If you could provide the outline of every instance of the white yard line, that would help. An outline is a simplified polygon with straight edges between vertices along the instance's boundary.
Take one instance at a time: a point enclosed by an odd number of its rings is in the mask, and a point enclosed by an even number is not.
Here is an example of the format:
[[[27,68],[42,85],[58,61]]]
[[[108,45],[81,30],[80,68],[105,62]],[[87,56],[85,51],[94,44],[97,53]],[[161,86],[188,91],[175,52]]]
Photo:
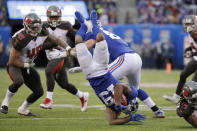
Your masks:
[[[140,87],[151,88],[159,88],[163,87],[168,88],[176,88],[177,87],[177,83],[142,83],[141,82]],[[84,82],[83,85],[88,86],[90,86],[88,82]]]
[[[34,117],[20,118],[8,118],[0,117],[0,121],[2,121],[6,120],[6,121],[8,120],[13,121],[18,120],[16,121],[21,120],[99,120],[97,119],[101,120],[105,120],[107,118],[104,116],[102,117],[59,117],[61,118],[57,117],[53,117],[39,118]],[[178,116],[168,116],[164,119],[171,119],[178,118]],[[146,116],[146,118],[153,118],[150,116]]]
[[[53,104],[53,109],[58,108],[81,108],[81,106],[72,104]],[[101,110],[105,110],[105,106],[103,105],[88,105],[88,108],[97,108]],[[172,111],[176,110],[176,106],[164,106],[160,108],[164,109],[162,110],[167,110]],[[139,110],[143,111],[147,111],[150,110],[146,105],[139,105]],[[36,107],[30,107],[30,109],[40,109],[42,108]],[[15,108],[9,107],[9,109],[14,110],[19,108]]]

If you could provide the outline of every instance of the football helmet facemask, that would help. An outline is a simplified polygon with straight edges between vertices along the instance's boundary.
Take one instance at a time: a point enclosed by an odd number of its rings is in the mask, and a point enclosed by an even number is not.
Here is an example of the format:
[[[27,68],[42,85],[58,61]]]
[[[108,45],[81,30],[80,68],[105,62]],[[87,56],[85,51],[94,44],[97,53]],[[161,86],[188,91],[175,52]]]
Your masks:
[[[47,11],[46,15],[47,13],[47,21],[50,26],[55,27],[56,27],[61,24],[61,19],[62,13],[60,9],[58,8],[60,7],[55,6],[52,6],[48,7]]]
[[[134,100],[129,101],[127,106],[125,107],[127,108],[122,111],[126,114],[132,114],[136,113],[137,109],[138,111],[139,103],[137,99],[132,99]]]
[[[188,101],[188,103],[193,105],[197,105],[197,82],[191,81],[187,82],[186,82],[183,88],[182,94],[184,98]]]
[[[194,29],[196,29],[197,25],[197,16],[193,15],[187,15],[183,20],[183,25],[184,31],[189,32],[190,32]]]
[[[41,19],[37,16],[38,15],[34,13],[31,13],[27,14],[23,21],[23,23],[26,33],[32,36],[36,36],[40,33],[42,28],[42,24]]]

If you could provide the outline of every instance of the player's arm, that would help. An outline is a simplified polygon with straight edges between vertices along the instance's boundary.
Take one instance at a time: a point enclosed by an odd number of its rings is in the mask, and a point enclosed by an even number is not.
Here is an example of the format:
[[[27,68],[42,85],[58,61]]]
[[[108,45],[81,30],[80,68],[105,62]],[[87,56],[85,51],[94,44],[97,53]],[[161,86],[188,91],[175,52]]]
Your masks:
[[[36,64],[32,63],[25,63],[20,60],[21,52],[17,50],[14,48],[12,48],[10,52],[9,61],[10,62],[8,62],[10,66],[15,66],[23,68],[27,68],[32,67]]]
[[[65,56],[71,56],[69,55],[75,56],[76,54],[76,53],[75,49],[70,47],[67,42],[64,41],[58,38],[53,35],[49,34],[48,37],[43,46],[44,49],[49,49],[54,47],[58,45],[59,45],[64,48],[65,48],[67,52],[66,52]]]
[[[192,125],[192,126],[197,127],[197,117],[195,112],[193,112],[189,117],[185,118],[186,121]]]
[[[127,116],[123,118],[118,118],[119,114],[112,110],[111,108],[107,107],[106,108],[106,116],[108,121],[110,125],[121,125],[126,123],[130,121],[130,116]]]
[[[116,105],[120,105],[121,103],[123,93],[124,95],[128,95],[131,94],[132,91],[130,87],[129,89],[129,86],[126,85],[121,83],[116,83],[116,84],[114,88],[114,97],[115,103]]]
[[[11,66],[24,67],[24,63],[19,60],[21,59],[19,59],[21,55],[21,52],[16,50],[15,48],[12,48],[10,52],[9,61],[9,65]]]
[[[21,52],[24,47],[31,41],[32,37],[28,35],[26,35],[26,38],[23,33],[24,32],[20,33],[13,37],[11,41],[13,46],[12,50],[11,48],[8,64],[11,66],[15,66],[25,68],[33,67],[36,64],[32,63],[25,63],[20,60],[20,58],[22,55],[22,53]]]
[[[65,48],[69,47],[68,43],[67,43],[64,41],[58,38],[53,35],[49,34],[47,39],[46,40],[43,48],[48,49],[56,46],[59,45],[64,48]]]

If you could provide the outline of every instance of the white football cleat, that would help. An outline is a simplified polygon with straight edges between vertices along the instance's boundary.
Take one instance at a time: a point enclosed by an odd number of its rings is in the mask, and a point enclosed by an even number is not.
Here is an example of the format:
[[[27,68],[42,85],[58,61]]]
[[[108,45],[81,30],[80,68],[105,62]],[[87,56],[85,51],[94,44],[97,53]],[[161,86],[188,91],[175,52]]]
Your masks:
[[[174,104],[177,104],[179,100],[179,99],[180,98],[171,96],[163,95],[163,98],[167,100],[168,101],[169,101]]]
[[[26,116],[36,116],[36,115],[31,113],[28,109],[21,106],[18,108],[18,114]]]
[[[165,114],[163,110],[161,109],[157,110],[159,111],[154,112],[153,118],[165,118]]]
[[[83,95],[84,96],[80,98],[81,102],[81,110],[82,112],[86,111],[87,107],[88,107],[88,103],[89,93],[88,92],[84,92]]]
[[[47,98],[46,98],[44,102],[41,104],[40,105],[41,108],[46,109],[52,109],[52,105],[53,103],[51,99]]]

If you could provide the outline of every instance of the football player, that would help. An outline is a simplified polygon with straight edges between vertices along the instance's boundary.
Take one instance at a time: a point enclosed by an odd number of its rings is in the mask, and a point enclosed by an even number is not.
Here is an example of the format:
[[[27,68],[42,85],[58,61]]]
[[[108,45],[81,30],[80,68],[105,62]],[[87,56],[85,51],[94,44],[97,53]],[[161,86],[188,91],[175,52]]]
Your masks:
[[[136,113],[129,113],[130,115],[123,118],[118,117],[120,113],[121,112],[127,108],[125,106],[121,104],[122,97],[123,93],[127,98],[128,102],[134,99],[136,99],[137,93],[136,89],[134,87],[123,84],[112,76],[108,69],[109,56],[108,47],[105,38],[96,21],[97,19],[97,15],[95,11],[91,15],[91,19],[93,27],[92,29],[93,31],[93,37],[96,41],[95,48],[94,52],[92,56],[83,40],[85,39],[85,35],[87,31],[87,27],[84,23],[84,20],[79,12],[74,13],[78,19],[82,22],[81,26],[76,35],[75,40],[77,55],[78,60],[81,67],[95,93],[102,102],[106,107],[106,113],[107,119],[110,125],[117,125],[124,124],[130,121],[140,121],[140,122],[146,119],[147,118],[143,115]],[[90,43],[93,41],[90,41],[86,43]]]
[[[75,95],[80,99],[81,103],[81,110],[82,112],[86,110],[87,108],[87,103],[89,95],[89,93],[87,92],[82,92],[75,87],[74,85],[68,82],[67,73],[66,74],[65,67],[66,59],[63,58],[67,57],[60,54],[64,53],[65,55],[65,49],[59,46],[57,46],[51,49],[47,50],[46,51],[46,55],[49,61],[45,70],[47,87],[46,99],[45,100],[41,105],[40,103],[40,107],[46,109],[51,109],[52,107],[53,99],[52,99],[55,82],[56,81],[61,88],[66,90],[72,94]],[[42,25],[48,30],[49,34],[55,35],[57,37],[65,41],[69,41],[67,40],[68,38],[70,42],[74,44],[75,35],[76,33],[73,29],[71,24],[67,21],[62,21],[61,18],[62,14],[60,9],[56,6],[49,6],[46,13],[47,17],[47,22]]]
[[[183,89],[181,93],[181,97],[177,107],[177,112],[178,116],[183,117],[184,117],[185,120],[192,125],[192,126],[197,127],[197,83],[193,81],[190,81],[185,83]]]
[[[18,109],[18,114],[24,115],[27,116],[36,116],[30,112],[28,108],[28,107],[41,97],[43,94],[43,89],[41,83],[40,77],[37,71],[33,68],[34,64],[33,61],[40,51],[40,50],[50,48],[55,46],[60,45],[65,48],[69,47],[66,42],[63,41],[52,35],[48,34],[48,32],[46,28],[42,28],[42,23],[40,18],[34,13],[30,13],[25,16],[23,23],[24,27],[24,28],[15,33],[12,37],[12,44],[13,46],[10,53],[7,70],[10,77],[13,82],[9,87],[7,90],[4,100],[2,101],[1,108],[1,112],[5,114],[9,113],[8,112],[8,107],[11,99],[21,86],[24,83],[32,92]],[[69,53],[72,49],[69,48],[69,50],[65,51],[62,55],[69,55]]]
[[[197,39],[197,16],[193,15],[188,15],[184,18],[183,23],[184,31],[188,32],[189,34],[189,40],[190,46],[184,50],[184,57],[191,58],[191,60],[189,62],[184,68],[180,75],[180,78],[177,86],[176,91],[173,96],[170,96],[164,95],[163,98],[175,104],[177,104],[178,100],[182,90],[187,78],[193,73],[195,73],[192,79],[193,81],[197,81],[197,43],[196,45]]]
[[[141,70],[142,62],[140,56],[131,49],[126,42],[123,41],[120,37],[105,30],[102,30],[104,35],[107,42],[109,53],[110,60],[109,69],[112,74],[115,78],[119,80],[125,77],[127,81],[130,86],[132,85],[133,86],[137,89],[138,93],[138,98],[146,104],[154,113],[153,117],[156,118],[165,118],[165,114],[164,113],[153,101],[145,91],[139,88],[140,84],[141,74]],[[92,43],[91,42],[87,44],[88,49],[92,48],[95,44],[95,43],[96,42]],[[91,39],[91,32],[87,32],[89,33],[86,33],[86,39]],[[84,23],[89,26],[88,30],[90,30],[91,26],[88,25],[86,21]],[[78,71],[79,68],[75,69]],[[84,17],[82,16],[81,16],[82,18]]]

